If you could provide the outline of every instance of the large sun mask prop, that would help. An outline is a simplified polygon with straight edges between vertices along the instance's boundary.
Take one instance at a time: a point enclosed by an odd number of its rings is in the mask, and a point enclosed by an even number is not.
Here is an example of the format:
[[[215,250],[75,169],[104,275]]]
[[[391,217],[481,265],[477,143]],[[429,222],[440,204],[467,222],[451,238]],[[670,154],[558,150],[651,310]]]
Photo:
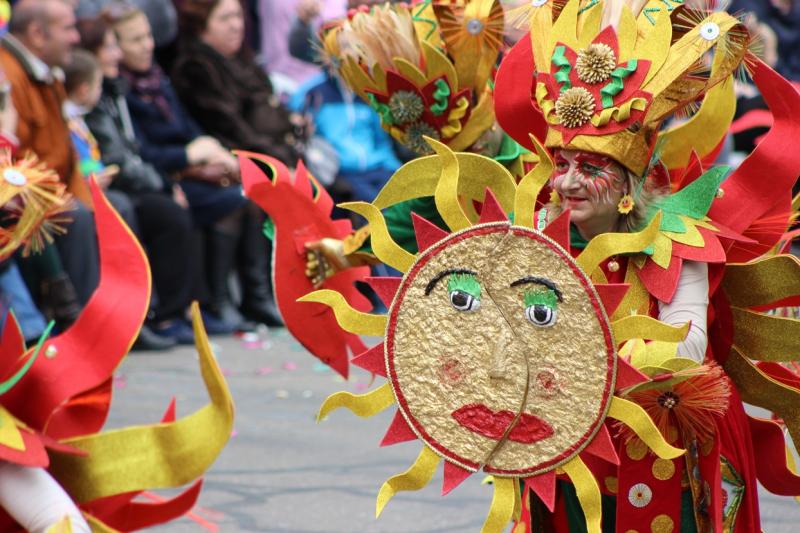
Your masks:
[[[569,252],[567,212],[540,231],[534,229],[533,201],[553,169],[548,153],[539,146],[540,164],[517,185],[506,169],[490,159],[472,154],[456,154],[440,143],[429,141],[438,155],[418,159],[401,168],[372,203],[344,204],[370,221],[373,250],[383,262],[405,273],[402,278],[372,278],[370,282],[389,307],[387,316],[366,315],[349,307],[339,293],[322,290],[301,299],[331,305],[341,327],[353,333],[384,336],[385,341],[352,360],[355,364],[387,378],[389,382],[364,396],[341,392],[326,399],[319,416],[345,406],[360,416],[371,416],[395,404],[399,408],[382,445],[418,439],[425,445],[411,469],[385,482],[378,496],[377,514],[397,491],[420,489],[429,482],[439,462],[444,459],[444,494],[480,469],[494,476],[495,495],[483,531],[503,531],[510,520],[528,524],[530,515],[521,511],[532,489],[552,508],[557,474],[567,475],[575,486],[591,531],[601,531],[599,486],[581,457],[586,453],[617,464],[618,459],[605,421],[610,418],[624,423],[661,458],[676,458],[684,452],[667,444],[642,408],[614,394],[647,379],[617,355],[617,344],[636,337],[676,342],[684,336],[687,328],[673,328],[645,316],[628,316],[612,322],[609,318],[628,286],[593,283],[590,275],[609,254],[640,251],[652,243],[659,225],[657,219],[641,233],[616,235],[591,245],[574,260]],[[450,233],[420,218],[413,219],[420,253],[412,255],[392,241],[380,210],[400,201],[432,195]],[[479,216],[471,207],[474,201],[483,201]]]

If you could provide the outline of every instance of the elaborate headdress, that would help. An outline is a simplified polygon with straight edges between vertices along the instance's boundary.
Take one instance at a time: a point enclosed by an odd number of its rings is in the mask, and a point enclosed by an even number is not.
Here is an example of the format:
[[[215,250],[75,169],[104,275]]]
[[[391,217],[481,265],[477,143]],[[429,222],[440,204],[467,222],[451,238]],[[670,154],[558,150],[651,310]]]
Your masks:
[[[704,105],[715,109],[701,113],[679,132],[686,139],[687,130],[702,130],[703,136],[698,148],[701,156],[713,150],[723,137],[733,116],[732,74],[741,64],[747,51],[749,37],[746,30],[736,18],[726,13],[695,10],[678,1],[627,2],[623,1],[570,0],[565,4],[551,0],[535,0],[525,7],[530,20],[530,41],[523,39],[510,54],[516,57],[504,65],[498,76],[498,120],[518,142],[529,145],[528,133],[536,133],[549,148],[568,148],[602,153],[614,159],[638,175],[645,173],[659,139],[676,138],[678,132],[660,129],[665,119],[691,106],[705,95]],[[664,142],[666,165],[685,164],[689,154],[691,150],[673,150]]]
[[[366,12],[359,11],[349,20],[327,31],[321,39],[325,55],[350,88],[379,113],[383,127],[397,140],[416,152],[431,153],[422,136],[427,136],[441,141],[455,150],[463,150],[475,142],[494,122],[493,100],[489,83],[501,46],[504,26],[503,10],[498,0],[474,0],[432,5],[430,1],[411,7],[404,4],[377,6]]]

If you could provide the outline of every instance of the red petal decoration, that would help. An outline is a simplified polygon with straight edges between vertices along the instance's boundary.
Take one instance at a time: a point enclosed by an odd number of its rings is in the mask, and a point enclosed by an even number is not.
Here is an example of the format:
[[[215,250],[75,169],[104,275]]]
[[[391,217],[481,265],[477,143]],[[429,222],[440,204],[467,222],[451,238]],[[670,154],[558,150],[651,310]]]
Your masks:
[[[6,312],[0,344],[0,377],[0,382],[4,382],[13,376],[26,362],[27,358],[19,358],[25,351],[25,342],[19,325],[13,313]]]
[[[644,266],[638,273],[640,280],[647,289],[649,293],[660,301],[667,303],[671,302],[677,289],[678,282],[682,268],[683,258],[672,255],[669,266],[666,270],[655,263],[649,257],[646,261]],[[673,248],[676,243],[673,243]]]
[[[353,364],[372,373],[383,377],[387,377],[386,368],[386,364],[384,358],[384,344],[381,343],[361,353],[352,359]]]
[[[491,189],[487,188],[485,194],[484,201],[482,205],[479,223],[498,222],[502,221],[507,222],[508,218],[504,210],[498,201]]]
[[[570,210],[568,209],[560,214],[557,218],[552,221],[544,228],[543,233],[555,241],[569,253],[570,251]]]
[[[611,316],[617,309],[630,287],[630,284],[622,283],[618,283],[616,284],[595,284],[595,287],[608,315]]]
[[[449,461],[444,461],[443,476],[442,497],[448,494],[474,473],[466,469]]]
[[[550,512],[554,512],[556,491],[556,473],[552,470],[545,473],[525,479],[525,485],[534,492],[545,505]]]
[[[95,388],[75,396],[55,411],[47,422],[45,431],[46,435],[55,439],[64,439],[84,434],[98,433],[106,422],[111,401],[113,378],[109,378],[99,386]]]
[[[424,218],[417,215],[416,213],[412,213],[411,216],[419,251],[423,251],[448,235],[448,233]]]
[[[418,437],[412,430],[406,420],[398,410],[395,414],[394,418],[383,439],[380,444],[381,447],[414,440]]]
[[[402,280],[402,277],[368,277],[364,279],[381,299],[382,302],[388,307],[390,306],[399,287]]]

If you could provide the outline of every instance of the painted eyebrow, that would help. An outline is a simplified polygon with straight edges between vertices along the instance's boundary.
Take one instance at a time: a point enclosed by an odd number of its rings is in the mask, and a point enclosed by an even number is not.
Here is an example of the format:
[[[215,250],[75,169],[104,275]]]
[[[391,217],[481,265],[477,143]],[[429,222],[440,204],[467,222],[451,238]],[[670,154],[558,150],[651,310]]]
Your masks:
[[[529,276],[515,281],[510,284],[511,287],[521,286],[527,284],[537,284],[545,287],[553,291],[556,295],[559,302],[563,302],[563,295],[554,282],[545,278]]]
[[[433,290],[438,282],[447,276],[453,274],[466,274],[476,276],[477,274],[476,272],[466,269],[448,269],[439,273],[432,279],[428,283],[425,289],[425,296],[429,295]]]

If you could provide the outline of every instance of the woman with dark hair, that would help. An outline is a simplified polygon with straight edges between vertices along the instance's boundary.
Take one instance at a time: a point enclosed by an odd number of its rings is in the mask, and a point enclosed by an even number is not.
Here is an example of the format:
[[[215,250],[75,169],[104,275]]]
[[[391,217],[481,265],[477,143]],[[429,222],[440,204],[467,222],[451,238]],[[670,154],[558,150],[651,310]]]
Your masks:
[[[108,12],[122,52],[120,72],[131,88],[126,97],[142,156],[163,174],[179,181],[188,201],[195,224],[206,232],[207,280],[211,296],[205,307],[207,312],[235,329],[253,329],[232,304],[228,290],[228,276],[239,258],[242,293],[241,311],[247,318],[270,325],[280,325],[281,321],[272,301],[267,279],[267,242],[262,233],[260,212],[241,194],[237,160],[217,139],[202,134],[200,129],[183,108],[167,78],[153,60],[153,39],[148,21],[142,12],[125,4],[110,4]]]

